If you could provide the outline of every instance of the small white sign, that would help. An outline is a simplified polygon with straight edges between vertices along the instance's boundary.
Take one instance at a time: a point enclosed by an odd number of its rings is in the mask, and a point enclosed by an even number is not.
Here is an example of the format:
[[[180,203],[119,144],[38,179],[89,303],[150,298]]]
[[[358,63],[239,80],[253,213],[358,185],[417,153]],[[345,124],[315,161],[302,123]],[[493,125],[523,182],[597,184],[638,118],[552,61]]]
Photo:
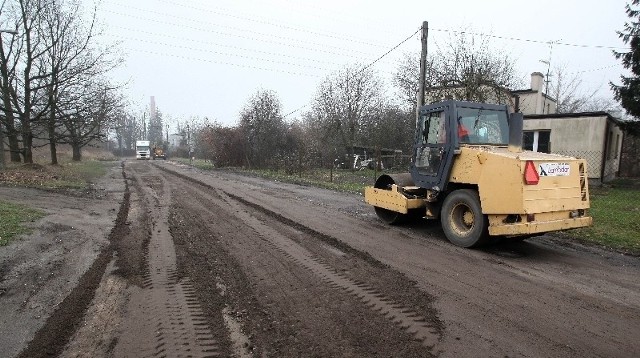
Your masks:
[[[570,163],[540,163],[539,166],[539,176],[570,176]]]

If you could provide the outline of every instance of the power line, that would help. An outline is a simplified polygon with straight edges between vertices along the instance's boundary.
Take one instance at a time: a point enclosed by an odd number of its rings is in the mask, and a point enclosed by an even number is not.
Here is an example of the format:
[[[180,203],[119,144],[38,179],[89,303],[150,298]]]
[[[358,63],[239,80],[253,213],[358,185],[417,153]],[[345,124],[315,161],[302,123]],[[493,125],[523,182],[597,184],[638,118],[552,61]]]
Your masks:
[[[594,72],[603,70],[620,66],[619,64],[615,65],[612,65],[598,68],[586,70],[571,72],[571,74],[576,74],[583,73]]]
[[[371,46],[375,46],[382,47],[382,45],[356,40],[349,38],[331,35],[286,25],[276,24],[267,21],[254,19],[249,17],[233,15],[219,11],[209,10],[193,6],[190,6],[170,1],[165,2],[186,8],[214,13],[220,15],[254,22],[291,30],[310,33],[315,35],[350,41]],[[106,10],[114,14],[132,17],[144,20],[168,24],[172,26],[189,28],[201,31],[206,31],[228,36],[233,36],[258,41],[268,42],[290,47],[303,49],[350,57],[359,57],[345,53],[337,53],[330,51],[294,45],[275,41],[265,40],[261,40],[251,37],[199,28],[192,26],[179,25],[174,23],[127,14]],[[477,32],[433,28],[434,31],[485,36],[499,39],[544,44],[549,44],[553,41],[546,41],[503,36]],[[557,45],[587,48],[594,48],[618,50],[627,48],[611,46],[575,44],[557,41],[552,42]],[[151,11],[127,5],[121,4],[122,6],[147,13],[153,13],[181,20],[192,21],[194,20],[159,12]],[[262,33],[256,33],[259,35],[277,38],[288,41],[300,41],[289,37],[271,35]],[[214,24],[213,25],[238,31],[251,31],[246,29],[237,27]],[[345,50],[344,48],[322,44],[313,44],[324,48],[329,47],[336,49]],[[355,51],[351,48],[346,52],[357,52],[367,55],[366,53],[359,51]],[[205,24],[212,24],[208,22]]]
[[[182,45],[176,45],[153,41],[137,39],[136,38],[126,37],[126,39],[131,40],[154,44],[158,45],[169,46],[176,48],[180,48],[195,51],[206,52],[226,56],[240,57],[242,58],[274,63],[294,66],[303,67],[327,71],[330,69],[309,65],[307,65],[289,62],[278,61],[270,59],[243,55],[239,54],[228,53],[217,51],[205,49],[200,49]]]
[[[207,25],[211,25],[232,30],[247,32],[265,37],[276,38],[288,42],[279,42],[271,40],[259,40],[253,37],[218,31],[192,26],[182,24],[178,24],[153,18],[144,17],[112,10],[103,10],[109,13],[162,24],[178,28],[180,27],[194,30],[208,32],[228,36],[243,38],[258,41],[278,44],[283,46],[292,47],[308,50],[315,50],[312,48],[296,45],[292,45],[291,42],[300,42],[301,40],[293,38],[258,32],[236,27],[216,24],[209,22],[195,21]],[[307,44],[313,45],[319,48],[331,48],[349,53],[357,52],[367,56],[371,54],[356,50],[352,48],[348,48],[310,42],[306,41]],[[193,23],[193,19],[186,18],[150,11],[129,6],[124,6],[126,7],[142,11],[146,13],[154,13],[180,20],[187,21]],[[325,52],[333,54],[338,54],[338,53],[325,50],[317,50],[320,52]]]
[[[290,30],[309,33],[314,35],[337,39],[377,47],[386,47],[384,45],[358,40],[348,37],[334,35],[282,24],[276,24],[268,21],[255,19],[250,17],[230,14],[225,12],[206,9],[187,5],[172,1],[164,1],[164,2],[185,8],[199,11],[203,11],[229,17],[253,22]],[[433,31],[475,35],[484,36],[506,40],[544,44],[548,44],[552,41],[548,41],[503,36],[479,32],[432,28]],[[553,41],[556,45],[585,48],[594,48],[616,50],[627,50],[630,48],[624,47],[597,45],[579,44],[557,41]],[[146,13],[151,13],[182,20],[193,22],[193,19],[180,17],[173,15],[139,8],[125,4],[119,4],[120,6],[140,11]],[[119,12],[105,10],[112,13],[151,21],[162,22],[154,19],[143,18],[129,14],[117,13]],[[214,24],[213,25],[224,28],[241,31],[252,31],[246,29],[237,27]],[[269,35],[271,34],[257,33],[260,35],[273,37],[288,40],[299,41],[288,37]],[[324,45],[320,45],[326,47],[332,47],[338,49],[345,49],[339,47]],[[216,32],[218,33],[231,36],[238,36],[238,35]],[[181,26],[179,25],[169,23],[171,26]],[[193,27],[189,27],[193,29],[204,30]],[[205,24],[212,24],[208,22]],[[353,49],[348,50],[353,51]]]
[[[247,65],[245,65],[229,62],[198,58],[180,55],[174,54],[175,53],[170,54],[147,50],[141,49],[135,49],[136,51],[156,55],[171,57],[180,58],[188,60],[192,60],[219,64],[228,65],[243,68],[247,68],[261,70],[263,71],[276,72],[294,75],[319,78],[320,76],[307,73],[298,72],[283,70],[262,67]]]
[[[354,76],[364,71],[373,65],[393,51],[406,42],[423,29],[419,28],[418,30],[399,43],[384,54],[383,55],[379,57],[371,63],[363,68],[358,72],[354,75]]]
[[[434,28],[429,30],[461,34],[468,34],[473,35],[484,36],[506,40],[519,41],[525,42],[545,44],[547,45],[552,42],[557,45],[586,48],[592,48],[609,49],[613,50],[618,49],[627,49],[629,48],[621,47],[609,46],[597,45],[575,44],[565,42],[555,41],[547,41],[528,39],[519,38],[503,36],[495,35],[491,34],[474,32],[468,31],[464,31],[445,29],[436,29]]]
[[[212,10],[195,7],[172,1],[163,1],[174,5],[199,11],[203,11],[229,17],[272,26],[285,29],[309,33],[315,35],[331,38],[349,41],[350,42],[379,47],[386,47],[383,45],[377,44],[354,39],[353,38],[324,33],[292,26],[274,23],[264,20],[260,20],[249,17],[235,15],[219,11]]]
[[[123,27],[119,27],[132,33],[137,33],[144,34],[177,40],[193,42],[201,44],[211,45],[233,49],[250,52],[276,56],[307,61],[325,64],[340,65],[340,63],[329,61],[319,60],[312,57],[307,57],[293,56],[282,53],[273,52],[247,48],[219,43],[208,41],[194,40],[196,39],[161,34],[153,32]],[[109,36],[130,39],[129,37],[111,35]],[[139,41],[148,41],[140,39]]]
[[[413,37],[422,30],[422,26],[419,29],[396,45],[379,57],[352,75],[354,77],[360,74],[372,66],[380,60],[395,50],[400,46]],[[308,104],[306,104],[288,113],[283,116],[285,118],[299,111],[304,108],[308,107]]]

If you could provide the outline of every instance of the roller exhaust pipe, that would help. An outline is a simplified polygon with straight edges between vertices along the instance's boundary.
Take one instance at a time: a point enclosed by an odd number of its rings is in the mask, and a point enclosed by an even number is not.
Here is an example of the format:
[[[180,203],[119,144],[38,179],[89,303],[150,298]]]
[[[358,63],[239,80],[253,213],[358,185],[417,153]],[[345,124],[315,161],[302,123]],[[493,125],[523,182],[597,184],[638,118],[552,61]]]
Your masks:
[[[509,137],[508,150],[517,153],[522,152],[523,138],[523,113],[511,113],[509,117]]]

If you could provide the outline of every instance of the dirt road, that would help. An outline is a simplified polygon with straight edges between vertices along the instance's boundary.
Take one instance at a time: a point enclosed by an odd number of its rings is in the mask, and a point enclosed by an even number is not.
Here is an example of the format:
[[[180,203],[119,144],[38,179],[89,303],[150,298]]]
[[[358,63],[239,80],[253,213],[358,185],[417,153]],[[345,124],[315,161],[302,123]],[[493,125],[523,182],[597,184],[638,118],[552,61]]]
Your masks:
[[[123,169],[126,180],[118,213],[103,203],[104,217],[115,221],[112,231],[85,230],[103,238],[80,255],[85,265],[74,265],[70,255],[58,259],[76,269],[53,300],[38,300],[45,292],[34,285],[33,294],[21,297],[20,284],[33,281],[29,269],[17,270],[21,260],[2,258],[0,306],[16,318],[33,316],[32,305],[47,306],[20,334],[5,326],[0,333],[1,355],[82,357],[87,356],[140,357],[168,356],[301,357],[438,357],[518,356],[531,357],[640,356],[640,259],[546,238],[476,250],[459,249],[447,242],[438,226],[427,221],[397,228],[381,224],[359,196],[219,172],[203,172],[169,163],[128,161]],[[0,190],[0,197],[6,197],[11,190]],[[112,182],[124,181],[112,173]]]

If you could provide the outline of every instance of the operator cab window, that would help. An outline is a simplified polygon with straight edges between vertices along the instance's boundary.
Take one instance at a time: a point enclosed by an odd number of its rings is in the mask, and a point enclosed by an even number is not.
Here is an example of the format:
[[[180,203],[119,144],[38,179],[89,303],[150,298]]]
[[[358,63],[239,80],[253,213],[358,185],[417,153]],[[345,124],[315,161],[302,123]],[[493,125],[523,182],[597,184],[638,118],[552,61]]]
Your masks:
[[[426,115],[422,116],[421,124],[422,128],[422,144],[443,144],[446,142],[445,119],[444,112],[433,112]]]
[[[482,144],[507,145],[509,133],[507,117],[506,112],[502,111],[489,110],[480,108],[459,108],[457,120],[458,126],[458,139],[461,144]]]

